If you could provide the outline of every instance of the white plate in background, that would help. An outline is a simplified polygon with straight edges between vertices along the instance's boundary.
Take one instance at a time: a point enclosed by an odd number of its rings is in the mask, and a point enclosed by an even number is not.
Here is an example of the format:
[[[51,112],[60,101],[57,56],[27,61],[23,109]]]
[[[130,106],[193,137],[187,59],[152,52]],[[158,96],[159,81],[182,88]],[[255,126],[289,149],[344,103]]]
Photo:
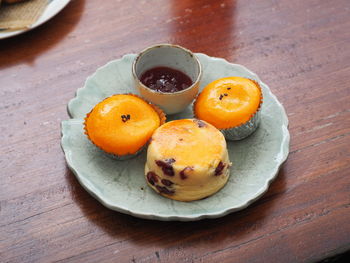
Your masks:
[[[31,30],[37,27],[46,22],[53,17],[63,9],[71,0],[49,0],[49,2],[46,8],[43,13],[39,18],[31,27],[27,29],[17,30],[18,31],[4,32],[0,31],[0,39],[3,39],[18,35]]]

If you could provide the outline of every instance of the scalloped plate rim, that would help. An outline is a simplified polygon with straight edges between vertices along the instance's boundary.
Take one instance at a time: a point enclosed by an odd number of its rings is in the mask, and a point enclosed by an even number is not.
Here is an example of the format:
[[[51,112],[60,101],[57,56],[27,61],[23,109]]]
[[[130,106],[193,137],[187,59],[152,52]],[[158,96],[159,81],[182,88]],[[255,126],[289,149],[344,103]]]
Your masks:
[[[195,55],[204,56],[208,59],[211,59],[223,62],[231,66],[238,67],[249,73],[257,78],[261,84],[265,86],[266,90],[282,112],[282,140],[280,150],[279,152],[282,152],[282,156],[275,167],[273,171],[269,172],[270,177],[266,179],[264,185],[257,191],[253,198],[246,201],[239,205],[225,209],[219,212],[209,213],[211,212],[189,215],[172,215],[149,213],[134,212],[126,207],[117,206],[107,200],[102,196],[99,195],[94,192],[92,184],[87,179],[80,175],[72,163],[70,155],[72,154],[71,150],[65,148],[64,143],[67,137],[64,131],[64,126],[67,121],[82,120],[81,118],[75,118],[71,108],[74,101],[79,100],[79,96],[78,95],[80,91],[86,89],[86,84],[88,80],[94,77],[98,72],[111,64],[120,62],[130,56],[136,56],[136,54],[127,54],[118,59],[110,61],[104,65],[100,67],[91,75],[86,80],[84,86],[76,91],[75,97],[70,100],[67,106],[68,113],[71,119],[62,121],[61,129],[62,133],[61,146],[65,155],[65,158],[68,166],[84,189],[102,204],[106,207],[112,210],[140,218],[146,219],[166,221],[192,221],[210,218],[217,218],[244,209],[257,200],[267,191],[270,185],[277,176],[282,164],[287,160],[289,152],[290,136],[288,129],[288,118],[283,106],[267,85],[261,81],[257,74],[248,69],[243,65],[231,63],[222,58],[212,57],[202,53],[195,53]]]

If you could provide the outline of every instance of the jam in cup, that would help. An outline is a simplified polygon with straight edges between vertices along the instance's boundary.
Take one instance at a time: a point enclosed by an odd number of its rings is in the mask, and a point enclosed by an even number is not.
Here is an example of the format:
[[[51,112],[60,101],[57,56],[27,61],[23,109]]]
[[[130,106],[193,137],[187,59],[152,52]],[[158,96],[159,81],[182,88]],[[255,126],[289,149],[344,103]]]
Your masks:
[[[173,114],[183,111],[188,105],[192,103],[198,92],[202,72],[200,63],[197,57],[190,51],[180,46],[168,44],[160,44],[148,48],[141,52],[136,58],[133,63],[132,70],[137,89],[142,97],[151,102],[157,105],[161,108],[168,114]]]

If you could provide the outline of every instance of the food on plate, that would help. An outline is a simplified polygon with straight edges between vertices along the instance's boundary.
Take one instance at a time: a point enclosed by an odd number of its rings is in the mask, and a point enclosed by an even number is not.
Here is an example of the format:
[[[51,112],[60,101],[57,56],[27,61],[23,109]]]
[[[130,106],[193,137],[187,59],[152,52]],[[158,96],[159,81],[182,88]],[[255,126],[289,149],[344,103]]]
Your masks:
[[[3,31],[2,37],[7,37],[9,32],[17,31],[20,33],[28,30],[33,27],[37,26],[38,19],[42,16],[48,5],[52,5],[49,3],[54,2],[56,3],[60,1],[36,0],[0,0],[1,9],[0,10],[0,30]]]
[[[196,118],[207,121],[222,131],[227,139],[234,140],[243,139],[255,131],[259,124],[260,120],[260,110],[261,108],[263,95],[259,84],[253,80],[241,77],[226,77],[214,81],[208,84],[198,96],[194,104],[194,113]]]
[[[21,2],[27,1],[31,1],[29,0],[3,0],[4,3],[8,3],[9,4]]]
[[[156,129],[165,122],[165,114],[157,107],[132,94],[118,94],[107,98],[95,106],[85,119],[85,132],[92,143],[104,151],[120,159],[123,159],[131,157],[138,153],[147,143]]]
[[[226,183],[229,177],[231,163],[230,162],[226,146],[226,142],[222,133],[212,125],[204,121],[195,119],[182,119],[169,122],[159,127],[152,136],[147,153],[147,161],[145,167],[145,175],[148,185],[161,195],[175,200],[184,201],[190,201],[202,199],[211,195],[220,190]]]

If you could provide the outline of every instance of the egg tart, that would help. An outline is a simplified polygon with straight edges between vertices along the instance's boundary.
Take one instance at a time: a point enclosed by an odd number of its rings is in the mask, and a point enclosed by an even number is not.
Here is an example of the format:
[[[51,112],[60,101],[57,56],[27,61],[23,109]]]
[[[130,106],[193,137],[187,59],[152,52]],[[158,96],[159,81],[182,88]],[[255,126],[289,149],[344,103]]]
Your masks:
[[[145,168],[145,176],[149,186],[162,196],[179,201],[189,201],[198,200],[209,196],[220,190],[226,183],[229,177],[231,163],[228,155],[225,138],[221,132],[213,126],[205,121],[194,119],[183,119],[168,122],[157,129],[152,136],[147,152],[147,160]]]
[[[226,77],[214,81],[207,85],[197,97],[194,103],[194,113],[196,118],[206,121],[222,131],[226,138],[230,140],[239,140],[245,138],[255,131],[259,124],[260,120],[260,112],[263,96],[260,86],[256,81],[241,77]]]
[[[165,122],[165,114],[157,107],[132,94],[118,94],[107,98],[97,104],[85,118],[85,132],[92,143],[105,152],[110,154],[119,159],[126,159],[134,156],[142,150],[149,140],[156,129]]]

